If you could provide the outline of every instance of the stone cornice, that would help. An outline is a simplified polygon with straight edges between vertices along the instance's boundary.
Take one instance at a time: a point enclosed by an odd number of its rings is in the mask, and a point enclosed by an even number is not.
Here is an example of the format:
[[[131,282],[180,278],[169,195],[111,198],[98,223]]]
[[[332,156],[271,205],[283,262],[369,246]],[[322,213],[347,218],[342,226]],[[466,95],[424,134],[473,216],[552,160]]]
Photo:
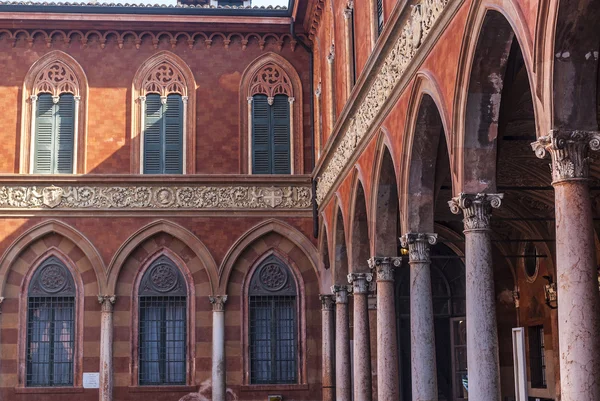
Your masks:
[[[424,42],[450,3],[456,10],[462,1],[434,0],[422,0],[411,6],[405,5],[393,21],[396,25],[392,31],[386,29],[387,35],[380,40],[387,43],[379,45],[362,75],[363,79],[359,83],[340,118],[340,122],[330,140],[326,157],[317,167],[315,174],[318,181],[316,197],[320,205],[328,197],[335,183],[349,163],[363,138],[370,134],[375,122],[387,105],[395,90],[404,79],[404,73],[412,67],[413,61],[423,47]]]
[[[272,211],[285,210],[310,210],[312,196],[309,182],[305,180],[292,179],[288,182],[271,180],[254,180],[248,176],[248,183],[242,180],[201,183],[202,179],[197,179],[196,183],[180,182],[175,179],[165,179],[161,182],[145,182],[140,179],[137,183],[124,181],[118,182],[82,180],[74,179],[70,182],[35,181],[7,182],[0,177],[0,212],[25,210],[30,211],[155,211],[243,210],[247,211],[268,210]]]

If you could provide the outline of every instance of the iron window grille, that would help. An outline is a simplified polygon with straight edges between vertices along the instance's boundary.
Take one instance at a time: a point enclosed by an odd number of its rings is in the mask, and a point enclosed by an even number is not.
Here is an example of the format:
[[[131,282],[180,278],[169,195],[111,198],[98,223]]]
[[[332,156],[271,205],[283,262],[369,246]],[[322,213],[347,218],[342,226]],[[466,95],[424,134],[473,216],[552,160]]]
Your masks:
[[[28,289],[27,328],[26,381],[26,387],[49,387],[72,386],[74,381],[75,323],[75,288],[73,278],[64,264],[57,258],[53,256],[45,260],[40,266],[34,275]]]
[[[384,0],[376,0],[377,16],[377,28],[378,36],[380,36],[383,30],[384,26],[383,2],[383,1]]]
[[[547,388],[546,377],[545,348],[544,339],[544,330],[542,325],[529,327],[529,349],[530,371],[531,388]]]
[[[187,367],[187,289],[185,281],[180,271],[174,263],[166,256],[162,256],[153,262],[144,275],[140,284],[139,299],[139,330],[138,345],[139,365],[138,380],[140,385],[186,385]]]
[[[297,365],[297,300],[296,285],[288,267],[276,256],[271,256],[258,268],[251,279],[249,295],[250,377],[250,384],[292,384],[298,382]]]

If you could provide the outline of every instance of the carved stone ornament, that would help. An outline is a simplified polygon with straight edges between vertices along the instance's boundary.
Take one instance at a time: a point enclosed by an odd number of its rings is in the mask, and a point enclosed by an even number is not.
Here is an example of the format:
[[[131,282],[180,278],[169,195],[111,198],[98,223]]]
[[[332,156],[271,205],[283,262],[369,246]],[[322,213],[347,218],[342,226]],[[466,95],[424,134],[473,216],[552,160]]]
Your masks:
[[[340,139],[331,151],[332,157],[325,164],[317,178],[317,200],[320,204],[330,191],[334,183],[348,162],[362,138],[369,133],[374,120],[380,112],[410,64],[425,39],[449,2],[449,0],[424,0],[412,8],[411,16],[407,19],[396,42],[391,45],[384,56],[379,71],[372,73],[376,75],[371,84],[366,95],[356,109],[355,113],[348,118],[349,123],[345,130],[338,135]]]
[[[448,202],[451,212],[455,214],[463,213],[465,219],[463,219],[465,231],[472,230],[490,230],[490,220],[493,208],[499,208],[504,194],[486,194],[482,193],[476,194],[468,194],[462,193]]]
[[[430,263],[430,246],[437,244],[437,234],[431,233],[407,233],[400,238],[401,244],[403,248],[408,247],[409,253],[409,262]]]
[[[335,302],[341,304],[347,304],[348,302],[348,295],[350,291],[351,293],[352,288],[351,286],[341,285],[335,285],[330,288],[332,292],[335,296]]]
[[[65,265],[56,256],[49,256],[40,266],[35,273],[30,283],[28,294],[31,296],[75,296],[75,286],[72,276]]]
[[[212,304],[213,312],[223,312],[224,310],[225,304],[227,300],[227,295],[223,295],[219,296],[209,296],[209,302]]]
[[[275,255],[271,255],[263,261],[259,267],[255,271],[250,281],[249,292],[250,295],[264,295],[268,296],[279,295],[285,295],[296,296],[296,285],[293,276],[286,263]]]
[[[76,75],[68,65],[61,61],[58,60],[48,64],[41,72],[39,72],[34,81],[32,94],[37,95],[41,93],[50,93],[53,97],[57,97],[63,93],[70,93],[76,96],[79,95],[79,84]]]
[[[227,187],[205,186],[164,186],[160,187],[148,186],[55,186],[48,187],[30,186],[0,186],[0,209],[73,209],[86,210],[119,209],[132,210],[155,209],[305,209],[311,208],[311,187],[295,186],[276,187],[270,186],[233,186]]]
[[[102,312],[111,312],[113,311],[113,307],[116,301],[116,295],[98,295],[98,302],[100,303]]]
[[[319,296],[322,304],[322,310],[330,311],[334,309],[335,303],[335,296],[331,294],[322,294]]]
[[[583,179],[589,179],[589,171],[590,157],[588,157],[589,150],[596,151],[600,150],[600,132],[596,131],[582,131],[552,130],[549,135],[540,138],[531,145],[537,157],[544,158],[549,152],[552,160],[551,166],[553,184],[566,180]]]
[[[394,281],[394,273],[395,269],[400,267],[402,263],[402,259],[399,257],[373,257],[368,260],[368,263],[371,270],[375,270],[376,276],[376,280],[379,282],[390,281]]]
[[[187,295],[186,283],[179,269],[171,259],[163,255],[158,258],[153,262],[145,273],[141,281],[139,292],[141,296],[154,296],[177,295]]]
[[[292,83],[287,73],[279,66],[273,63],[268,63],[257,72],[252,79],[249,88],[249,96],[253,96],[257,94],[263,94],[270,98],[274,98],[276,95],[281,94],[293,97]]]
[[[155,93],[165,97],[169,94],[177,93],[183,96],[187,96],[187,86],[182,72],[175,66],[168,62],[164,61],[156,66],[143,80],[142,89],[143,87],[142,95],[145,95],[149,93]]]
[[[350,273],[347,277],[349,283],[353,285],[353,294],[368,294],[369,290],[369,284],[373,278],[373,273]]]

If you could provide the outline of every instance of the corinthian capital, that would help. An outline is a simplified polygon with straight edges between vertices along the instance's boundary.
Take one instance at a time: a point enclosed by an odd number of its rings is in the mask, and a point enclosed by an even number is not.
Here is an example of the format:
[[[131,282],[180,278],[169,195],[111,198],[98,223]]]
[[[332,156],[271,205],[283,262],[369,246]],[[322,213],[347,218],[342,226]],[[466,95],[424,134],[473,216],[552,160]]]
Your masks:
[[[322,310],[330,311],[334,309],[335,302],[335,298],[334,295],[330,294],[322,294],[319,296],[322,304]]]
[[[101,304],[101,308],[102,312],[112,312],[113,310],[114,303],[116,302],[116,295],[98,295],[98,302]]]
[[[408,233],[403,235],[400,239],[402,247],[404,248],[408,247],[409,253],[409,261],[412,262],[430,263],[430,246],[437,243],[437,234],[433,233]]]
[[[215,312],[223,312],[224,310],[224,306],[227,300],[227,295],[223,295],[221,296],[209,296],[209,301],[212,305],[214,313]]]
[[[372,273],[350,273],[347,277],[349,283],[353,285],[353,294],[367,294],[369,290],[369,283],[372,281],[373,275]]]
[[[368,260],[369,266],[371,270],[375,270],[376,277],[376,281],[380,282],[387,281],[394,281],[394,270],[401,266],[401,257],[373,257]]]
[[[538,158],[544,158],[549,152],[552,160],[551,166],[553,183],[569,180],[580,179],[587,179],[589,176],[589,165],[590,159],[588,156],[589,150],[596,151],[600,149],[600,132],[596,131],[560,130],[551,130],[549,135],[541,137],[531,145]]]
[[[343,285],[335,285],[330,288],[332,292],[335,296],[335,302],[341,304],[347,304],[348,302],[348,294],[350,289],[349,286]]]
[[[463,221],[464,223],[465,231],[470,230],[488,230],[490,227],[490,220],[493,208],[499,208],[504,194],[468,194],[462,193],[448,202],[452,213],[457,214],[463,213],[464,217]]]

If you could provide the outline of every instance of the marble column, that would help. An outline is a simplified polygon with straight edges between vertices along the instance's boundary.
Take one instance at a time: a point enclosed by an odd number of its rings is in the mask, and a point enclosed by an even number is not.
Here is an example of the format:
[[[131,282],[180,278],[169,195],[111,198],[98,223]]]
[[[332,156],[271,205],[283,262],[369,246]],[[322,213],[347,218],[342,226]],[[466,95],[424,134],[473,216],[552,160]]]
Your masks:
[[[552,160],[552,183],[555,193],[556,255],[556,279],[558,294],[558,328],[562,401],[600,400],[600,360],[598,356],[600,349],[600,298],[598,287],[594,237],[593,215],[589,188],[588,184],[590,159],[588,154],[590,150],[600,150],[600,132],[554,130],[547,136],[539,138],[532,146],[538,157],[545,157],[548,152]]]
[[[335,360],[335,334],[334,315],[335,299],[331,294],[319,295],[322,303],[322,401],[335,401],[335,368],[334,364]]]
[[[101,305],[100,349],[99,396],[99,401],[113,401],[113,311],[113,307],[116,300],[116,295],[99,295],[98,300]]]
[[[348,300],[348,286],[342,285],[334,285],[330,290],[335,294],[336,310],[336,330],[335,353],[335,387],[336,401],[352,401],[351,377],[349,327]]]
[[[395,400],[399,399],[399,376],[398,372],[399,360],[397,344],[396,317],[395,298],[394,275],[394,269],[401,267],[401,258],[391,257],[377,257],[369,259],[369,267],[375,272],[377,289],[377,349],[384,352],[379,351],[377,357],[377,388],[379,400]]]
[[[409,249],[410,279],[410,311],[411,345],[412,391],[412,401],[438,401],[437,373],[433,308],[432,302],[430,247],[437,242],[437,234],[419,233],[407,233],[401,238],[402,246]]]
[[[226,401],[226,395],[225,342],[224,333],[225,329],[224,306],[227,299],[227,294],[220,296],[210,296],[209,300],[213,308],[213,321],[212,344],[212,401]]]
[[[500,401],[501,397],[498,341],[493,270],[490,221],[492,209],[500,206],[503,194],[466,194],[462,193],[448,203],[454,215],[463,213],[464,220],[466,275],[466,304],[468,377],[469,399],[475,400]]]
[[[372,401],[372,382],[369,321],[368,308],[368,286],[372,279],[372,273],[352,273],[348,275],[348,280],[352,285],[354,311],[353,315],[354,345],[353,359],[354,363],[354,401]]]

